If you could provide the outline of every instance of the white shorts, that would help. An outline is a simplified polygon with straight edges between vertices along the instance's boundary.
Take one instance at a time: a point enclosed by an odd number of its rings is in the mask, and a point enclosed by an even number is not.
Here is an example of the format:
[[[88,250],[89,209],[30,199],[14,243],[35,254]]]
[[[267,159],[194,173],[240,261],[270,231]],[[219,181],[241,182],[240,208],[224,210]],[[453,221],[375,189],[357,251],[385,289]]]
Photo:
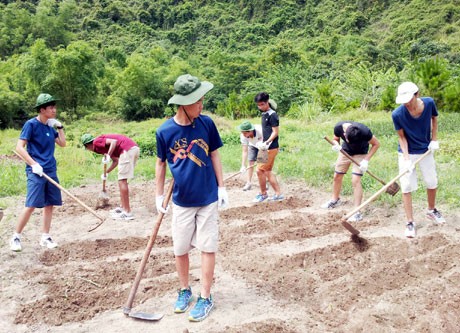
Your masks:
[[[174,255],[179,256],[186,254],[195,247],[203,252],[213,253],[217,252],[218,246],[218,208],[217,201],[206,206],[198,207],[184,207],[173,204],[172,228],[172,232]]]
[[[118,180],[129,179],[134,178],[134,169],[137,163],[139,157],[140,151],[139,147],[135,146],[126,151],[125,151],[120,155],[118,165]]]
[[[434,155],[431,153],[425,157],[417,164],[422,174],[423,179],[427,189],[436,189],[438,185],[436,169]],[[416,170],[415,170],[409,174],[407,174],[400,178],[401,188],[402,193],[409,193],[417,190],[418,187]],[[398,153],[398,157],[399,171],[401,173],[405,170],[404,165],[404,159],[402,153]],[[413,163],[423,154],[409,154],[410,159]]]

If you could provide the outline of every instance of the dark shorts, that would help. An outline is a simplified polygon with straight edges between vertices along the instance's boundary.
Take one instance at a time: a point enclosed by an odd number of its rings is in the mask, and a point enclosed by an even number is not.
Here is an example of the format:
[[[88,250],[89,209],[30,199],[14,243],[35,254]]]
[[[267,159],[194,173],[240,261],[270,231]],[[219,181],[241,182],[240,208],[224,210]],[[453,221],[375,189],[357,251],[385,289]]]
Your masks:
[[[40,177],[32,172],[27,172],[27,192],[25,206],[27,207],[42,208],[48,206],[58,206],[62,205],[62,201],[61,192],[59,188],[52,184],[44,177]],[[59,183],[57,176],[52,174],[46,174],[52,179]]]
[[[249,145],[248,146],[248,160],[251,161],[255,162],[257,160],[258,150],[256,147]]]

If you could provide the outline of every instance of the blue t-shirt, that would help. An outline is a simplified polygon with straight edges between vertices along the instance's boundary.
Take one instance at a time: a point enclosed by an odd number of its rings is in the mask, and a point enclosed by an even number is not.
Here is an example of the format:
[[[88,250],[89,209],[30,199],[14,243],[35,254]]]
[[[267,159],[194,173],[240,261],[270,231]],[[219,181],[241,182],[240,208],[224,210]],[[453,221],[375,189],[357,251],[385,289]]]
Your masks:
[[[184,126],[179,125],[171,118],[161,125],[156,132],[157,150],[157,156],[163,161],[167,161],[175,182],[172,199],[175,204],[184,207],[198,207],[210,204],[218,200],[218,187],[216,177],[210,156],[210,153],[223,146],[222,140],[214,123],[210,117],[201,114],[194,122],[194,126],[190,125]]]
[[[262,112],[261,117],[261,122],[263,137],[263,141],[265,141],[269,138],[273,131],[272,127],[279,127],[279,118],[277,114],[274,110],[270,109],[268,111]],[[279,148],[278,137],[279,139],[278,135],[273,141],[269,147],[269,149],[274,149]]]
[[[431,123],[432,117],[437,117],[438,115],[437,109],[434,100],[430,97],[424,97],[420,99],[424,102],[424,109],[422,113],[418,118],[414,118],[409,112],[405,106],[401,105],[392,112],[392,117],[395,130],[403,129],[408,145],[409,154],[423,154],[428,150],[428,146],[431,140]],[[398,143],[398,151],[402,152],[400,145]]]
[[[42,123],[36,118],[32,118],[25,123],[23,127],[19,138],[27,141],[26,149],[30,156],[43,167],[43,171],[52,176],[56,171],[56,161],[54,157],[55,145],[55,139],[59,136],[56,130]],[[26,167],[26,171],[30,171],[31,167],[27,165]]]

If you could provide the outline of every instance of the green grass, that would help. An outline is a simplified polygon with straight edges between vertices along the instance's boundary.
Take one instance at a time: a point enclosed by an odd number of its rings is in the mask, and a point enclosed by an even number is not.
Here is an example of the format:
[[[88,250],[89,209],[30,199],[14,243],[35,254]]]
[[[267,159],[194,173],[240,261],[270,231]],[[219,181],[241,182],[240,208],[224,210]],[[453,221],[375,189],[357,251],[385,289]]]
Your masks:
[[[381,147],[370,163],[370,170],[386,182],[398,174],[396,149],[397,145],[397,137],[392,124],[390,113],[355,110],[343,115],[320,114],[316,119],[310,120],[280,118],[280,143],[281,149],[273,170],[284,180],[296,179],[304,181],[306,186],[326,191],[331,191],[334,163],[338,155],[330,149],[330,145],[322,138],[326,135],[332,137],[334,124],[341,120],[352,120],[359,121],[369,126],[381,143]],[[100,181],[102,171],[101,156],[84,150],[78,140],[84,132],[89,132],[96,136],[105,133],[122,133],[143,144],[144,149],[136,169],[136,179],[154,180],[155,157],[154,153],[155,131],[165,119],[153,119],[142,122],[121,122],[107,115],[101,114],[87,117],[71,124],[65,124],[68,141],[67,148],[56,147],[56,158],[58,162],[58,174],[62,185],[67,188]],[[458,151],[460,146],[455,136],[460,120],[460,114],[441,114],[439,121],[439,137],[441,149],[436,158],[439,181],[438,203],[452,207],[458,206],[458,193],[460,193],[460,182],[458,176],[460,171]],[[25,194],[26,183],[23,163],[13,158],[5,158],[5,155],[11,157],[20,131],[16,130],[0,131],[0,167],[2,171],[0,177],[0,206],[5,204],[6,197]],[[239,133],[235,128],[242,120],[230,120],[212,115],[218,127],[225,144],[220,150],[224,172],[228,173],[237,172],[241,164],[241,148],[239,142]],[[363,186],[367,197],[383,186],[371,177],[363,177]],[[378,199],[393,206],[401,203],[400,194],[394,197],[383,195]],[[344,180],[343,195],[351,195],[351,176],[347,175]],[[414,195],[414,201],[424,202],[426,197],[422,184]],[[260,123],[260,118],[249,119],[254,123]],[[110,175],[109,180],[115,180],[114,176]]]

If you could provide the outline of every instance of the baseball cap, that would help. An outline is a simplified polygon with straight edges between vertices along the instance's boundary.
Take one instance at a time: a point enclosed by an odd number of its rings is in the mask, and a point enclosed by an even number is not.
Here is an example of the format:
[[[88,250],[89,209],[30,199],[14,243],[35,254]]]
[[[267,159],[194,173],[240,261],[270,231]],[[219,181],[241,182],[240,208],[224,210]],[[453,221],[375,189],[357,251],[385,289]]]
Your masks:
[[[418,92],[419,88],[414,83],[410,82],[403,82],[403,83],[399,85],[397,92],[396,103],[400,104],[404,104],[407,103],[413,98],[414,94]]]

